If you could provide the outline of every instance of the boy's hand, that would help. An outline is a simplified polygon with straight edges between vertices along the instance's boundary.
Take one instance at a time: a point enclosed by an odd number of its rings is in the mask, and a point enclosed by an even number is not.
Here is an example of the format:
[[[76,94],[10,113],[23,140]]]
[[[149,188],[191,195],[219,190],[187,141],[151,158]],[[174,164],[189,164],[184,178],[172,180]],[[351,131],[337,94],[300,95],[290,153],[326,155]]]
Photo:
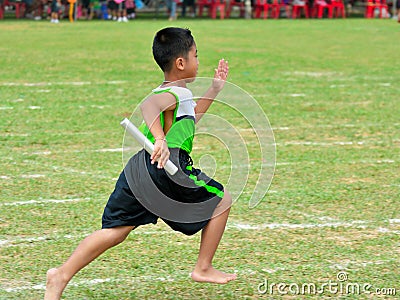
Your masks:
[[[160,169],[164,168],[164,167],[167,162],[169,158],[170,154],[167,143],[167,142],[164,137],[163,139],[156,139],[155,143],[154,144],[154,150],[152,154],[151,155],[151,162],[153,165],[156,161],[158,162],[157,167]]]
[[[225,83],[228,75],[229,69],[228,65],[228,61],[226,61],[223,59],[222,58],[219,62],[218,67],[219,68],[215,69],[214,79],[212,85],[213,89],[218,92],[220,92],[224,86]]]

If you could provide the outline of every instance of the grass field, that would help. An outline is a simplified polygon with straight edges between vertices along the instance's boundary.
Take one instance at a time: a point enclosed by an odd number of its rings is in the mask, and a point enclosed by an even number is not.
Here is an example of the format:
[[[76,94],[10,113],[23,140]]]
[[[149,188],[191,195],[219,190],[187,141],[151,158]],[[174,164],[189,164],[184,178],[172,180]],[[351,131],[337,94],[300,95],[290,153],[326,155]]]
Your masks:
[[[265,299],[278,297],[277,285],[273,286],[273,294],[261,292],[266,282],[287,284],[281,291],[288,293],[285,298],[315,298],[313,294],[296,295],[296,285],[315,284],[317,288],[330,282],[344,285],[344,291],[335,293],[335,285],[317,297],[344,297],[352,299],[395,298],[400,294],[400,195],[400,110],[399,93],[400,63],[398,55],[400,25],[391,20],[250,20],[179,20],[174,24],[191,28],[196,39],[200,62],[199,76],[211,76],[219,58],[224,57],[230,61],[230,81],[253,95],[267,115],[274,131],[277,154],[275,175],[268,194],[256,208],[249,209],[250,186],[233,206],[226,231],[215,259],[215,265],[224,270],[238,273],[238,280],[223,286],[193,283],[188,277],[197,255],[199,236],[187,237],[172,231],[162,223],[140,227],[132,233],[124,243],[109,251],[78,274],[65,291],[63,299]],[[0,21],[0,185],[0,299],[42,299],[46,270],[63,262],[83,237],[100,227],[102,210],[122,168],[121,150],[123,131],[118,122],[132,113],[138,103],[163,79],[151,57],[151,39],[158,29],[172,24],[165,21],[139,20],[126,24],[102,22],[59,23]],[[218,158],[220,149],[210,143],[201,144]],[[346,296],[345,285],[361,286],[359,295],[350,289]],[[229,170],[221,167],[216,177],[224,178]],[[256,176],[249,175],[249,186],[255,185]],[[196,161],[202,153],[195,150],[193,156]],[[251,158],[258,160],[256,151]]]

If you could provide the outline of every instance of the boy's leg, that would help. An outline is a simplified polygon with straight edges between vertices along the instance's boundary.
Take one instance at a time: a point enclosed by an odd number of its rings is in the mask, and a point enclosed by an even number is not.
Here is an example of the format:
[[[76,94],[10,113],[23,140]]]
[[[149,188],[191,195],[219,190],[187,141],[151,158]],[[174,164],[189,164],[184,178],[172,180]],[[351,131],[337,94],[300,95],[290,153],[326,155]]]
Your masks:
[[[200,282],[207,282],[225,284],[232,280],[236,279],[236,274],[228,274],[217,270],[213,268],[212,263],[213,258],[218,246],[224,231],[228,217],[232,200],[230,194],[225,190],[223,198],[214,213],[213,217],[202,231],[200,248],[197,262],[191,276],[193,280]]]
[[[134,228],[133,226],[122,226],[120,227],[106,229],[102,229],[94,232],[83,240],[64,264],[58,268],[55,268],[48,270],[47,275],[46,290],[44,299],[47,300],[60,299],[63,291],[70,280],[76,273],[95,259],[100,255],[110,248],[122,242]]]

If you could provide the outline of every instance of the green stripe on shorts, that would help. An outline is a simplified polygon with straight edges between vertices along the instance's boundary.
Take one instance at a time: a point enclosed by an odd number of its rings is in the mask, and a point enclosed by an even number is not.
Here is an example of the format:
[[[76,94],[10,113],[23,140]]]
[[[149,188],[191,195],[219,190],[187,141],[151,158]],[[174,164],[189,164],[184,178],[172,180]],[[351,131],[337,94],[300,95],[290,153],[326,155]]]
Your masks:
[[[221,198],[223,198],[224,194],[224,192],[213,186],[208,186],[204,180],[197,180],[197,178],[195,175],[191,174],[189,174],[189,178],[192,179],[197,186],[204,187],[207,191],[216,195]],[[190,170],[192,169],[192,166],[187,166],[187,169]]]

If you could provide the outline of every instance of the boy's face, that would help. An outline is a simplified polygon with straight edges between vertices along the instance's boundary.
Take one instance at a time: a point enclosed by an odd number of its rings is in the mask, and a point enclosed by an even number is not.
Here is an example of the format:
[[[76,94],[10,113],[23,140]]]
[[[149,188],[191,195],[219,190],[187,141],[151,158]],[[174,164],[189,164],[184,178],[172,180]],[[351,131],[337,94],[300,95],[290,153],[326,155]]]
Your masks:
[[[186,59],[185,60],[185,78],[192,78],[194,81],[194,79],[197,75],[198,68],[199,62],[197,54],[197,49],[196,44],[194,44],[189,51]]]

